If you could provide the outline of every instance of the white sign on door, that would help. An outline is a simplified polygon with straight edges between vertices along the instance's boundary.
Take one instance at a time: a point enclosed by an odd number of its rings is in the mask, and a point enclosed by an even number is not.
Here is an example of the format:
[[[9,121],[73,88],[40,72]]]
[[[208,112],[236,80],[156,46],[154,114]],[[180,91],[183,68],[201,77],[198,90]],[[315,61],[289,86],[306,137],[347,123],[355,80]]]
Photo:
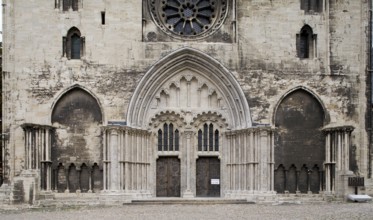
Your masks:
[[[220,179],[211,179],[211,185],[220,185]]]

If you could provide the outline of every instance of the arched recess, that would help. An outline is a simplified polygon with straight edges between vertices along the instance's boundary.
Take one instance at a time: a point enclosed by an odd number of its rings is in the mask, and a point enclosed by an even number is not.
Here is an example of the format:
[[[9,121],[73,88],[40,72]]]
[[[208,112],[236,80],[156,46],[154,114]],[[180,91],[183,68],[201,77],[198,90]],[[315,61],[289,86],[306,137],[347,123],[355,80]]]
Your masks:
[[[325,145],[324,137],[321,130],[325,122],[325,111],[322,105],[316,97],[306,90],[298,88],[288,93],[280,102],[276,109],[274,119],[275,125],[277,129],[277,135],[275,139],[275,189],[278,193],[287,191],[291,193],[299,192],[304,193],[310,192],[317,193],[323,190],[323,172],[321,169],[325,160]]]
[[[59,97],[56,103],[54,103],[51,118],[52,124],[56,129],[55,140],[51,150],[52,167],[54,168],[53,176],[52,180],[54,188],[60,192],[66,189],[72,192],[79,190],[87,191],[87,183],[91,184],[91,189],[93,189],[93,184],[102,184],[102,178],[95,179],[87,175],[80,176],[75,174],[82,169],[87,173],[93,174],[92,170],[98,165],[102,167],[103,150],[101,140],[101,129],[103,118],[101,109],[97,100],[89,93],[78,86],[74,86],[69,90]],[[64,166],[67,172],[59,172],[58,167]]]
[[[330,123],[330,117],[329,113],[326,108],[324,103],[323,102],[319,97],[319,95],[309,88],[304,86],[297,86],[293,88],[284,93],[279,99],[279,100],[275,105],[273,109],[272,116],[272,124],[276,125],[276,113],[280,105],[286,97],[287,97],[292,93],[296,91],[301,90],[309,94],[315,99],[316,99],[319,104],[320,104],[322,108],[324,113],[324,117],[323,122],[324,120],[324,126]]]
[[[231,129],[247,128],[252,126],[249,107],[245,96],[240,86],[234,76],[224,66],[214,59],[207,55],[197,50],[189,48],[183,48],[168,55],[155,64],[144,76],[137,87],[131,99],[127,116],[127,123],[131,126],[145,129],[148,125],[150,119],[159,111],[167,109],[172,109],[176,112],[197,114],[204,111],[209,110],[223,115]],[[191,123],[190,119],[187,123]]]

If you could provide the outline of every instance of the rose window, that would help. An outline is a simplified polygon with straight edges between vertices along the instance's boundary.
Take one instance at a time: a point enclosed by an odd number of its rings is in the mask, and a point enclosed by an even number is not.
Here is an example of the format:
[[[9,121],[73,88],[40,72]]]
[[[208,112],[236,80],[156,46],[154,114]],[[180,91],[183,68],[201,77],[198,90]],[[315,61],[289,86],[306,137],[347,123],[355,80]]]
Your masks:
[[[227,0],[149,0],[151,13],[158,26],[167,33],[182,37],[187,37],[191,38],[201,36],[202,34],[210,32],[220,27],[227,13]]]

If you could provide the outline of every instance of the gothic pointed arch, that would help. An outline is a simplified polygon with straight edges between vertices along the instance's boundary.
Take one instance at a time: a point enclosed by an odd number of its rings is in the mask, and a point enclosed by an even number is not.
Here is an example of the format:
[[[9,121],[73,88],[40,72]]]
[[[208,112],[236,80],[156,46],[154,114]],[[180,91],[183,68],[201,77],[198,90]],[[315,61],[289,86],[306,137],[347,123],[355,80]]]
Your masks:
[[[53,111],[58,102],[62,99],[61,98],[65,96],[72,91],[77,90],[75,91],[80,90],[85,93],[92,98],[97,105],[100,110],[102,119],[101,122],[105,121],[105,115],[102,106],[102,104],[99,98],[94,92],[82,85],[78,84],[74,84],[70,86],[61,90],[58,94],[54,96],[53,100],[54,100],[50,107],[51,111]]]
[[[324,103],[320,97],[316,92],[309,88],[305,86],[301,85],[302,86],[297,86],[289,90],[282,95],[279,100],[274,107],[273,111],[272,120],[272,124],[275,124],[276,117],[276,113],[280,105],[287,96],[288,98],[289,94],[290,94],[296,91],[303,91],[307,93],[315,99],[320,105],[324,113],[324,125],[328,124],[330,121],[330,117],[329,113],[326,108]]]
[[[280,192],[287,191],[293,193],[298,190],[302,193],[307,193],[311,187],[314,194],[322,191],[323,179],[319,177],[323,175],[323,171],[318,169],[312,170],[312,167],[323,167],[325,160],[325,144],[322,129],[325,123],[325,110],[318,98],[304,88],[298,88],[288,92],[280,101],[275,111],[274,120],[277,131],[275,142],[275,149],[274,153],[275,167],[283,166],[284,170],[275,170],[275,191]],[[280,187],[284,180],[281,176],[281,172],[291,172],[295,175],[285,178],[285,189]],[[294,182],[296,172],[301,172],[298,181]]]
[[[211,57],[198,50],[187,48],[183,48],[170,54],[162,59],[152,66],[142,79],[136,89],[131,99],[128,111],[127,122],[130,126],[142,128],[146,128],[151,118],[159,112],[169,109],[186,114],[190,113],[192,118],[197,114],[208,111],[220,114],[227,120],[228,127],[232,129],[246,128],[252,126],[249,107],[245,96],[239,84],[233,75],[220,63]]]
[[[53,144],[51,150],[52,174],[57,175],[50,178],[53,182],[54,190],[61,191],[65,189],[70,192],[74,192],[79,189],[84,189],[84,193],[90,180],[88,167],[93,167],[95,163],[102,167],[103,153],[103,149],[101,139],[101,128],[103,121],[101,108],[97,99],[86,90],[77,85],[70,88],[58,97],[57,101],[53,104],[51,118],[52,125],[55,129],[55,134]],[[68,169],[63,172],[58,172],[60,165]],[[84,170],[80,176],[77,174],[78,170]],[[102,184],[102,179],[98,179],[98,184]],[[66,178],[68,181],[61,181]]]

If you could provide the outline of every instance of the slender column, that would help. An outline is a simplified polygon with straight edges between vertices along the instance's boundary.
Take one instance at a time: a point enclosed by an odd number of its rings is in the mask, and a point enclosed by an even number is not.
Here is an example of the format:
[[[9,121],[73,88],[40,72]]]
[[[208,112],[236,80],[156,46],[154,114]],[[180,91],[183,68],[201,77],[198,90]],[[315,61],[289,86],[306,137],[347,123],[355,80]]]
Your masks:
[[[66,181],[66,188],[65,193],[69,193],[70,192],[69,187],[69,167],[67,163],[65,168],[64,166],[65,171]]]
[[[47,167],[47,171],[46,182],[47,186],[46,190],[49,191],[51,191],[51,184],[52,174],[51,176],[52,169],[49,163]]]
[[[145,156],[144,161],[146,162],[145,171],[145,190],[149,190],[150,186],[149,188],[149,162],[148,155],[150,147],[150,144],[149,144],[151,136],[150,137],[149,133],[146,133],[146,139]]]
[[[243,164],[244,168],[243,177],[244,178],[243,189],[244,190],[246,191],[248,188],[248,154],[248,145],[247,141],[248,137],[246,131],[243,134],[243,152],[244,150],[243,157]]]
[[[187,175],[187,187],[183,195],[184,198],[193,197],[193,194],[191,190],[191,151],[193,147],[192,144],[191,140],[193,133],[192,131],[186,131],[184,132],[186,140],[186,145],[185,147],[187,159],[186,163],[187,163],[186,169]],[[189,85],[188,83],[188,87],[189,89]]]
[[[119,174],[120,186],[120,190],[123,190],[124,188],[124,135],[125,131],[124,130],[120,130],[119,137],[119,146],[120,156],[119,161],[120,161],[119,165],[120,169]]]
[[[51,189],[51,162],[51,141],[50,136],[51,134],[50,129],[46,129],[45,134],[46,134],[45,139],[45,161],[47,161],[47,180],[47,191],[50,191]]]
[[[39,163],[42,161],[43,157],[43,147],[45,147],[41,145],[41,137],[43,134],[43,128],[37,128],[39,129],[35,129],[33,145],[34,145],[34,164],[33,169],[40,169]]]
[[[242,159],[241,161],[242,156],[241,135],[241,133],[238,133],[237,138],[237,147],[236,145],[238,152],[237,159],[236,164],[237,162],[238,185],[238,189],[239,191],[242,190],[242,177],[241,173],[242,169]]]
[[[229,138],[229,144],[228,148],[229,156],[229,189],[232,190],[234,189],[233,180],[234,176],[233,169],[233,135],[234,134],[230,133]]]
[[[345,171],[349,171],[349,156],[350,158],[349,152],[350,154],[349,149],[349,133],[348,131],[344,131],[344,144],[345,154],[344,152],[345,158],[345,168],[344,166]]]
[[[311,194],[312,193],[310,188],[311,182],[310,183],[311,177],[311,175],[312,171],[308,169],[307,172],[307,188],[308,194]]]
[[[270,188],[271,191],[274,191],[274,166],[275,162],[274,157],[274,133],[272,130],[271,135],[271,147],[270,145],[271,151],[270,155],[271,157],[271,167],[269,176],[271,177]]]
[[[330,178],[330,171],[331,155],[330,148],[331,150],[330,141],[331,135],[332,134],[328,133],[326,135],[326,140],[325,147],[326,151],[325,153],[326,157],[325,166],[325,174],[326,180],[325,178],[326,186],[326,192],[330,192],[331,187]]]
[[[136,137],[137,143],[137,149],[136,166],[137,173],[136,180],[137,190],[140,190],[141,188],[141,151],[142,151],[141,147],[142,141],[141,132],[137,131],[137,139]]]
[[[337,144],[337,158],[338,166],[338,170],[343,170],[343,145],[341,139],[341,132],[337,132],[337,141],[336,146]]]
[[[299,194],[300,193],[299,188],[299,183],[300,175],[300,171],[296,170],[296,193]]]
[[[260,167],[260,190],[262,191],[266,191],[268,190],[268,186],[266,184],[267,180],[266,182],[267,175],[266,177],[266,172],[268,168],[268,152],[267,148],[268,144],[268,131],[263,130],[259,132],[260,138],[260,154],[261,158]]]
[[[131,150],[130,158],[131,174],[131,190],[135,190],[135,184],[136,172],[134,162],[136,158],[136,135],[134,131],[132,131],[131,134],[131,142],[130,146]]]
[[[110,129],[110,140],[109,144],[111,164],[110,169],[111,167],[110,174],[110,190],[119,190],[118,171],[119,173],[118,164],[118,139],[118,131],[115,129]]]
[[[320,178],[319,185],[319,192],[322,192],[323,190],[323,171],[320,170],[319,173],[319,180]]]
[[[107,190],[107,174],[108,176],[107,169],[107,160],[108,162],[107,153],[108,148],[107,143],[107,139],[106,137],[108,132],[105,128],[103,138],[103,159],[104,157],[103,166],[103,189],[106,190]]]
[[[90,166],[89,171],[89,188],[88,193],[92,193],[93,192],[92,189],[92,182],[93,170]]]
[[[32,142],[31,137],[32,131],[28,131],[27,147],[28,151],[28,164],[27,169],[31,169],[32,167],[32,144],[31,140]]]
[[[249,167],[250,165],[250,190],[254,191],[254,178],[255,180],[254,171],[254,158],[255,154],[254,147],[254,135],[252,131],[250,131],[250,162]]]
[[[128,130],[126,130],[125,133],[125,144],[124,148],[125,152],[125,159],[124,157],[125,163],[125,175],[124,173],[125,179],[125,191],[128,191],[129,189],[130,181],[129,183],[130,178],[129,173],[130,175],[129,164],[129,158],[130,154],[129,147],[129,140],[130,138]]]
[[[177,97],[176,95],[177,99],[177,107],[180,107],[180,88],[175,89],[177,90]]]
[[[236,141],[237,135],[235,132],[232,136],[232,143],[231,147],[232,151],[232,166],[233,170],[232,173],[233,179],[232,177],[233,183],[232,182],[233,187],[232,190],[237,190],[236,183],[236,162],[237,164],[236,157]]]
[[[231,159],[230,147],[231,143],[231,133],[227,133],[226,138],[227,139],[226,143],[227,143],[225,151],[226,153],[227,169],[227,189],[230,190],[231,190]]]
[[[189,80],[187,83],[187,106],[190,107],[191,105],[191,83]]]

